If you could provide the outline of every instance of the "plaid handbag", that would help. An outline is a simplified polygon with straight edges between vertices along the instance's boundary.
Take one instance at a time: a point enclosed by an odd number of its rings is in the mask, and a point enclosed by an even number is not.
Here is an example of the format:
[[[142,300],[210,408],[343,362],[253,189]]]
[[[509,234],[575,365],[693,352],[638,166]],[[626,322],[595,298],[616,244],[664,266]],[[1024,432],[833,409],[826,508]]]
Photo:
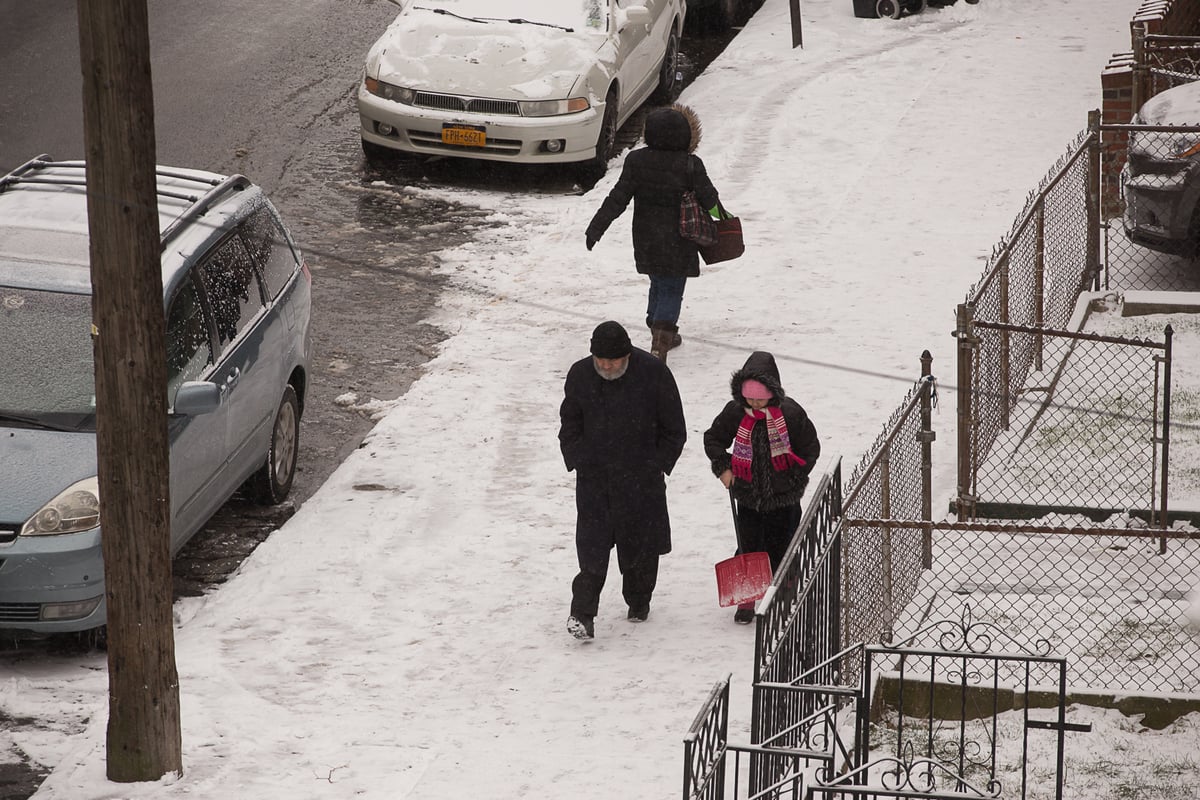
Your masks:
[[[700,206],[693,189],[689,188],[681,195],[679,231],[682,238],[692,241],[701,247],[711,245],[717,242],[717,231],[715,222],[708,212]],[[688,166],[689,187],[694,183],[692,163],[689,155]]]
[[[680,235],[702,247],[708,246],[716,243],[718,238],[715,221],[706,210],[702,209],[693,191],[689,189],[682,194],[680,206]]]

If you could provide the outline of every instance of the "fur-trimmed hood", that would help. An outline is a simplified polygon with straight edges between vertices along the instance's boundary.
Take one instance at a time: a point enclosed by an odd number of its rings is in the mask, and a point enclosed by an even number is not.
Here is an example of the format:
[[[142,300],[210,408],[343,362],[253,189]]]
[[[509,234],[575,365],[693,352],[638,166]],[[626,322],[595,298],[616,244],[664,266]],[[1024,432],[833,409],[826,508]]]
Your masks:
[[[774,397],[769,401],[768,405],[779,405],[786,396],[782,386],[778,369],[773,355],[765,351],[755,351],[748,358],[742,368],[732,374],[730,383],[732,398],[742,406],[748,405],[741,392],[741,385],[748,379],[756,380],[763,384],[773,393]]]
[[[647,146],[653,149],[679,151],[694,153],[700,143],[702,131],[698,116],[690,107],[680,104],[673,105],[654,110],[647,116],[644,128],[644,138]]]

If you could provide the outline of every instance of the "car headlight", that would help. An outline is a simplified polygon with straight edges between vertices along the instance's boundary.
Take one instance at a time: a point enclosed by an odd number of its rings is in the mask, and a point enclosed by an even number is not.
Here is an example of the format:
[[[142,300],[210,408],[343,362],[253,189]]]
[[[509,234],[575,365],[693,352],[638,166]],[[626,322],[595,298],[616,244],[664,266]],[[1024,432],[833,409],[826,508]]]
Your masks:
[[[539,101],[520,101],[519,105],[522,116],[531,117],[542,117],[571,114],[587,110],[591,106],[585,97],[577,97],[563,100]]]
[[[42,508],[23,525],[19,535],[50,535],[74,533],[88,530],[99,526],[99,498],[98,477],[91,477],[76,483],[64,490]]]
[[[384,99],[405,104],[411,104],[414,98],[415,92],[411,89],[390,84],[371,77],[367,75],[364,79],[365,88],[368,92]]]

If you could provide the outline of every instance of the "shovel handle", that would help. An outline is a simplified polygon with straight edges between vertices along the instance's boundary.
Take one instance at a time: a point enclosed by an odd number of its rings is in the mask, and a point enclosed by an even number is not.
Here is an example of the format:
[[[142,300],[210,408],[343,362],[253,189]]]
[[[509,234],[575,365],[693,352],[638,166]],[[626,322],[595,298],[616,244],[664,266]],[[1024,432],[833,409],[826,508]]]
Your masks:
[[[735,532],[735,536],[737,543],[737,551],[740,555],[743,550],[741,538],[741,534],[736,504],[731,487],[728,491]]]

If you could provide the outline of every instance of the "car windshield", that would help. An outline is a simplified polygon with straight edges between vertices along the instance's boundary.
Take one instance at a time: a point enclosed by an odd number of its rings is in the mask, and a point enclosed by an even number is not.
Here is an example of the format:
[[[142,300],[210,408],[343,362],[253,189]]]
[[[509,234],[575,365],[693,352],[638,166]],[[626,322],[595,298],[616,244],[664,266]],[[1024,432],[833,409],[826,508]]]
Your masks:
[[[95,408],[93,354],[90,336],[91,316],[91,296],[83,294],[23,289],[0,286],[0,424],[23,421],[27,424],[70,429],[94,427]]]
[[[608,0],[414,0],[413,7],[434,11],[450,13],[462,17],[493,22],[506,22],[547,25],[571,29],[576,31],[595,30],[603,31],[607,28]]]

